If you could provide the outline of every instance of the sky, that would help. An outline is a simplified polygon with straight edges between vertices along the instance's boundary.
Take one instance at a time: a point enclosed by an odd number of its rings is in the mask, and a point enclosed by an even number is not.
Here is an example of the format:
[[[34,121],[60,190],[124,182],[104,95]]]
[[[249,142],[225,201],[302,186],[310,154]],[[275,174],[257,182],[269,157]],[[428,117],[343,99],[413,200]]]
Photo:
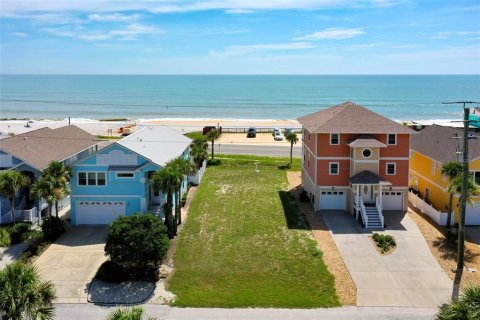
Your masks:
[[[0,0],[0,74],[480,74],[480,1],[474,0],[224,0]]]

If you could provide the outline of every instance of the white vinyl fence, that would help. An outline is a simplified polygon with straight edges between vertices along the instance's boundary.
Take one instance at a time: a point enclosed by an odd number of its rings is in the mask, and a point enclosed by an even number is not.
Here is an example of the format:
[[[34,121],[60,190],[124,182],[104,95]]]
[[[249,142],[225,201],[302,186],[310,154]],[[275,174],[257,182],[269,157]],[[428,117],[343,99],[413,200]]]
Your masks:
[[[446,225],[447,217],[447,213],[437,211],[437,210],[416,195],[411,192],[408,192],[408,199],[411,204],[423,213],[427,215],[439,225]],[[452,223],[453,225],[454,215],[452,215]]]
[[[205,172],[207,166],[207,162],[205,159],[203,163],[202,162],[202,167],[193,175],[188,176],[188,181],[194,185],[198,185],[201,181],[202,178]]]

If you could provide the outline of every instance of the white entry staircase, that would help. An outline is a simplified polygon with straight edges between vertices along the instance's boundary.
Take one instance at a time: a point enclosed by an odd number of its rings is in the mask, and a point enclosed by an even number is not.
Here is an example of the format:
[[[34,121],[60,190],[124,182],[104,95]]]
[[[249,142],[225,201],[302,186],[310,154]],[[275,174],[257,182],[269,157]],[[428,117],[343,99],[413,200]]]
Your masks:
[[[357,208],[359,209],[365,228],[370,229],[384,229],[384,219],[382,211],[382,206],[381,201],[379,197],[376,198],[375,204],[367,204],[366,206],[361,198],[357,196],[356,199]]]

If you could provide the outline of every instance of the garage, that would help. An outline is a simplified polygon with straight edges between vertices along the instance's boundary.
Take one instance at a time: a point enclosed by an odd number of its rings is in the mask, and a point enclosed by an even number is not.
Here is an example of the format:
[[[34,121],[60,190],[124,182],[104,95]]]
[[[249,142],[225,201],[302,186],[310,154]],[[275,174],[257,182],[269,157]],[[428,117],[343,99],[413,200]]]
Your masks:
[[[321,191],[320,194],[320,200],[319,198],[320,206],[320,210],[346,210],[346,192],[344,191]]]
[[[403,210],[403,205],[404,201],[403,192],[399,192],[391,191],[389,192],[382,192],[382,198],[383,210]]]
[[[125,215],[125,202],[119,201],[78,201],[76,209],[76,225],[84,225],[88,224],[93,225],[102,225],[109,224],[116,219],[119,215]]]
[[[473,207],[468,204],[467,203],[466,212],[465,224],[468,225],[480,225],[480,202],[475,202],[475,206]]]

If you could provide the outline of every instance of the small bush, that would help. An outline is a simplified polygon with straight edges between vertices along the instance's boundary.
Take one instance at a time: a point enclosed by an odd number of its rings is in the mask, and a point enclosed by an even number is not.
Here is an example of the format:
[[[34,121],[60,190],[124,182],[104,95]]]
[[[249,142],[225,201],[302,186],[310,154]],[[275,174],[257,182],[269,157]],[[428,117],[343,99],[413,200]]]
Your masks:
[[[376,244],[382,253],[386,253],[387,252],[392,248],[396,247],[396,242],[394,238],[390,235],[381,235],[383,234],[374,233],[372,237]]]
[[[44,234],[42,231],[36,230],[30,230],[26,232],[21,236],[22,241],[26,242],[29,246],[33,246],[31,245],[37,246],[42,242],[44,238]]]
[[[291,168],[291,167],[290,163],[285,163],[287,164],[282,164],[278,166],[278,169],[283,170],[287,170]]]
[[[43,230],[45,240],[50,241],[54,241],[61,235],[65,232],[65,223],[61,218],[53,216],[44,219],[42,226],[42,232]]]
[[[6,247],[10,245],[11,243],[10,235],[7,229],[5,228],[0,228],[0,247]]]
[[[22,240],[22,235],[26,232],[30,231],[31,227],[31,225],[27,223],[16,223],[9,229],[11,241],[11,244],[16,244],[21,242]]]
[[[169,246],[169,241],[166,228],[160,219],[152,214],[136,214],[132,216],[122,216],[116,219],[113,223],[109,225],[105,248],[105,252],[112,262],[125,268],[130,270],[145,269],[151,266],[158,266],[165,256]]]
[[[219,159],[210,159],[208,160],[207,161],[207,166],[217,166],[221,164],[221,160]]]
[[[151,266],[147,268],[139,269],[132,269],[126,268],[111,261],[107,259],[99,268],[95,276],[96,279],[107,282],[119,283],[125,281],[138,281],[157,282],[159,279],[159,273],[157,267]]]

